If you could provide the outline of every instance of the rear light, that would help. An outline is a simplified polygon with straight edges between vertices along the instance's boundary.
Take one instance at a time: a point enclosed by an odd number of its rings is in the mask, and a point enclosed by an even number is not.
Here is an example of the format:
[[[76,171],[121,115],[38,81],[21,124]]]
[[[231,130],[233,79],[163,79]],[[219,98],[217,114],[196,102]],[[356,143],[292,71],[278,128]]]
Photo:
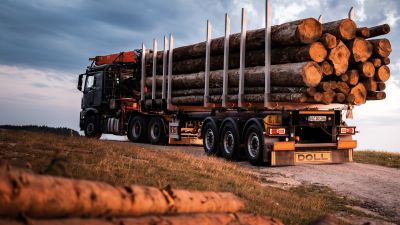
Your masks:
[[[284,128],[269,128],[268,131],[268,135],[275,136],[285,136],[286,134],[286,129]]]
[[[355,128],[356,127],[339,127],[339,135],[352,135],[356,133]]]

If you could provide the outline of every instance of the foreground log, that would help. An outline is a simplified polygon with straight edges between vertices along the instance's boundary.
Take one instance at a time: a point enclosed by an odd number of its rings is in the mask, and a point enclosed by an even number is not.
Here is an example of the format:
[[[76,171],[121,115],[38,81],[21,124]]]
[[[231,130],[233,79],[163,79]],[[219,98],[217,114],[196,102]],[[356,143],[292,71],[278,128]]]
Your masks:
[[[364,85],[360,83],[358,84],[352,88],[351,89],[350,93],[352,98],[348,97],[348,102],[353,104],[360,105],[365,103],[366,101],[367,91],[364,86]],[[354,100],[351,99],[355,98],[354,99]],[[350,100],[352,101],[349,101]]]
[[[361,76],[365,78],[370,78],[374,76],[375,72],[375,68],[373,64],[371,62],[367,61],[366,62],[360,63],[358,64],[358,68]]]
[[[271,66],[271,86],[303,86],[314,87],[318,85],[322,78],[322,71],[318,64],[314,62],[306,62],[300,63],[274,65]],[[172,75],[172,88],[182,89],[204,88],[204,72],[199,72],[199,73],[180,75]],[[245,69],[245,86],[250,87],[256,87],[264,84],[265,80],[264,67],[251,67]],[[222,79],[223,71],[221,70],[210,72],[210,87],[222,87]],[[228,82],[230,87],[238,87],[239,79],[239,70],[235,69],[236,70],[229,70],[228,73],[229,78]],[[156,83],[158,87],[161,87],[162,81],[162,76],[156,76]],[[151,88],[152,82],[152,78],[148,77],[146,80],[146,85]]]
[[[364,62],[368,60],[371,56],[373,52],[373,47],[371,43],[362,38],[357,37],[346,43],[351,53],[351,57],[350,58],[351,62]]]
[[[392,51],[391,44],[389,40],[387,39],[372,39],[374,40],[369,40],[372,45],[373,45],[374,49],[374,56],[377,57],[382,57],[384,58],[389,56]]]
[[[320,66],[322,70],[323,74],[323,75],[328,76],[333,74],[334,70],[333,66],[327,61],[322,61],[324,62],[320,63]]]
[[[337,40],[335,36],[329,33],[325,33],[321,36],[320,41],[327,49],[331,49],[337,46]]]
[[[118,224],[123,225],[199,225],[203,224],[210,225],[229,225],[238,224],[257,225],[261,224],[268,225],[283,225],[283,223],[277,219],[264,216],[258,216],[241,213],[203,213],[201,214],[194,214],[186,215],[188,214],[161,216],[148,216],[133,218],[114,218],[110,219],[92,218],[73,218],[42,220],[29,219],[28,225],[114,225]],[[0,225],[26,225],[27,223],[15,220],[10,220],[0,219]]]
[[[374,37],[387,34],[390,32],[390,26],[387,24],[382,24],[384,25],[379,25],[374,27],[370,27],[369,29],[370,35],[370,37]]]
[[[322,24],[322,32],[324,33],[328,33],[332,34],[338,38],[342,40],[350,40],[354,38],[356,34],[356,25],[352,20],[348,19],[342,19],[344,20],[335,21],[327,23]]]
[[[14,217],[21,214],[33,218],[48,218],[71,217],[126,216],[136,216],[148,214],[220,212],[236,212],[243,208],[244,204],[241,200],[231,193],[202,192],[196,191],[177,190],[168,188],[166,189],[133,185],[129,186],[114,186],[106,183],[81,180],[76,180],[49,176],[37,175],[17,170],[11,170],[4,166],[0,170],[0,216]]]
[[[358,70],[348,70],[346,73],[347,77],[348,75],[348,80],[346,81],[349,85],[354,86],[357,84],[358,84],[359,80],[359,74]]]
[[[273,26],[271,28],[271,46],[279,46],[303,44],[309,44],[318,40],[322,34],[322,26],[315,18],[308,18]],[[206,48],[206,42],[202,42],[196,44],[175,48],[173,52],[173,61],[179,61],[194,58],[203,57],[205,56]],[[259,50],[264,49],[265,43],[265,29],[258,29],[256,30],[247,31],[246,40],[246,50]],[[219,37],[221,38],[212,39],[210,48],[211,50],[211,55],[222,55],[224,50],[224,37]],[[235,52],[239,52],[240,46],[240,41],[241,33],[230,34],[230,39],[229,44],[231,53]],[[157,59],[158,63],[162,62],[163,51],[157,51]],[[151,63],[153,55],[151,52],[146,58],[146,62]]]
[[[334,48],[329,51],[328,56],[329,61],[331,62],[334,68],[334,73],[338,76],[346,72],[348,68],[349,63],[349,59],[351,54],[349,50],[343,42],[339,41],[339,44]]]
[[[357,28],[356,32],[356,36],[360,37],[365,39],[370,37],[370,30],[366,27],[360,27],[362,28]]]
[[[382,100],[386,98],[386,93],[384,92],[368,92],[367,96],[367,100]]]
[[[324,61],[327,55],[327,52],[324,46],[320,42],[316,42],[309,45],[299,46],[294,46],[272,49],[271,54],[271,64],[280,64],[302,62],[311,61],[320,62]],[[179,61],[173,63],[172,73],[176,75],[179,74],[183,74],[200,72],[205,70],[205,59],[203,56],[202,58],[198,58]],[[246,67],[265,66],[265,50],[257,50],[255,51],[247,51],[245,58],[245,63]],[[222,54],[217,56],[212,56],[210,60],[210,71],[223,69],[224,58]],[[240,67],[240,57],[239,53],[234,53],[229,56],[229,69],[235,69]],[[157,65],[157,74],[162,74],[162,65]],[[148,67],[147,74],[151,76],[151,67]]]
[[[379,68],[376,72],[375,76],[378,81],[386,82],[390,77],[390,68],[388,66],[384,65],[380,67]]]

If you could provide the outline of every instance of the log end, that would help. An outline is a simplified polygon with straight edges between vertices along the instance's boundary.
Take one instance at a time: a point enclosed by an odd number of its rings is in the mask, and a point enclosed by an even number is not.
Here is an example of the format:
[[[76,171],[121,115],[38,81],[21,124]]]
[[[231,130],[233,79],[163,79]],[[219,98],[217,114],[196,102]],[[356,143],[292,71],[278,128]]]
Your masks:
[[[337,46],[337,40],[335,36],[329,33],[324,33],[326,34],[323,34],[320,40],[324,45],[326,48],[331,49],[332,49]]]
[[[322,25],[319,21],[314,18],[309,18],[302,20],[302,22],[298,25],[297,32],[297,33],[300,39],[301,43],[309,44],[314,42],[318,40],[321,37],[322,33]]]
[[[345,44],[341,41],[339,41],[339,44],[335,48],[330,51],[328,58],[332,63],[334,67],[335,75],[340,75],[346,72],[348,68],[349,60],[351,54],[349,50]]]
[[[354,100],[353,103],[357,105],[365,104],[367,95],[367,90],[366,90],[364,85],[360,83],[351,89],[350,94],[352,94],[354,96]]]
[[[356,31],[357,27],[355,22],[350,19],[343,19],[340,24],[339,27],[339,33],[342,39],[345,40],[350,40],[356,37]]]
[[[380,67],[379,68],[376,74],[376,78],[380,81],[385,82],[390,78],[390,68],[388,66],[384,65]]]
[[[327,56],[327,51],[323,44],[319,42],[315,42],[310,45],[310,56],[313,61],[319,62],[323,62]]]
[[[363,76],[367,78],[373,77],[375,73],[375,68],[373,64],[374,63],[372,63],[368,61],[361,63],[361,71]]]
[[[364,62],[368,60],[371,56],[373,52],[373,45],[369,42],[362,38],[360,38],[356,37],[352,42],[352,49],[351,47],[352,59],[356,62]]]
[[[332,75],[334,71],[333,72],[333,67],[329,62],[325,61],[323,61],[320,65],[323,72],[323,75],[327,76]]]
[[[314,62],[308,62],[304,65],[303,70],[303,80],[305,84],[309,87],[315,87],[321,82],[322,78],[322,70],[320,66],[316,63]]]

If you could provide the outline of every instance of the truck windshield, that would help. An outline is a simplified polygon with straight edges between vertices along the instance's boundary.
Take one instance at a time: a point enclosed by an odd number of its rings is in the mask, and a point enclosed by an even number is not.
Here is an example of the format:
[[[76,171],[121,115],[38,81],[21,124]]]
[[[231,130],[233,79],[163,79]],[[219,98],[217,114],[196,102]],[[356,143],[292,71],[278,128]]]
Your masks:
[[[85,86],[85,91],[89,91],[91,87],[92,88],[94,84],[94,76],[92,75],[88,76],[87,75]]]

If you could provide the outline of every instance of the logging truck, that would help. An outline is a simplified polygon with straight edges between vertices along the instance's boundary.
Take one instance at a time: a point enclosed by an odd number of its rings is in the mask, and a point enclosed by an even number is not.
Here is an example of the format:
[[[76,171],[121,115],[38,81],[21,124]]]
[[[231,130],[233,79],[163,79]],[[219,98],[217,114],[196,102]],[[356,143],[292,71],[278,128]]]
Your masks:
[[[130,141],[164,145],[202,145],[206,154],[219,156],[232,160],[244,158],[254,165],[268,164],[274,166],[305,164],[343,163],[352,161],[357,142],[353,137],[357,127],[346,125],[343,113],[350,117],[352,108],[369,100],[381,100],[385,98],[385,82],[390,78],[389,55],[392,50],[388,39],[368,39],[389,33],[390,27],[386,24],[368,28],[358,28],[354,20],[354,11],[350,9],[349,18],[322,24],[322,19],[308,18],[272,26],[267,0],[266,27],[256,30],[246,31],[246,10],[242,11],[242,33],[230,34],[230,18],[225,16],[225,37],[211,39],[211,23],[207,22],[206,42],[174,48],[172,35],[164,38],[164,49],[157,52],[157,40],[153,39],[153,49],[146,49],[143,43],[142,49],[91,58],[92,63],[83,74],[79,75],[78,89],[83,92],[80,117],[80,127],[87,137],[98,138],[103,134],[126,135]]]

